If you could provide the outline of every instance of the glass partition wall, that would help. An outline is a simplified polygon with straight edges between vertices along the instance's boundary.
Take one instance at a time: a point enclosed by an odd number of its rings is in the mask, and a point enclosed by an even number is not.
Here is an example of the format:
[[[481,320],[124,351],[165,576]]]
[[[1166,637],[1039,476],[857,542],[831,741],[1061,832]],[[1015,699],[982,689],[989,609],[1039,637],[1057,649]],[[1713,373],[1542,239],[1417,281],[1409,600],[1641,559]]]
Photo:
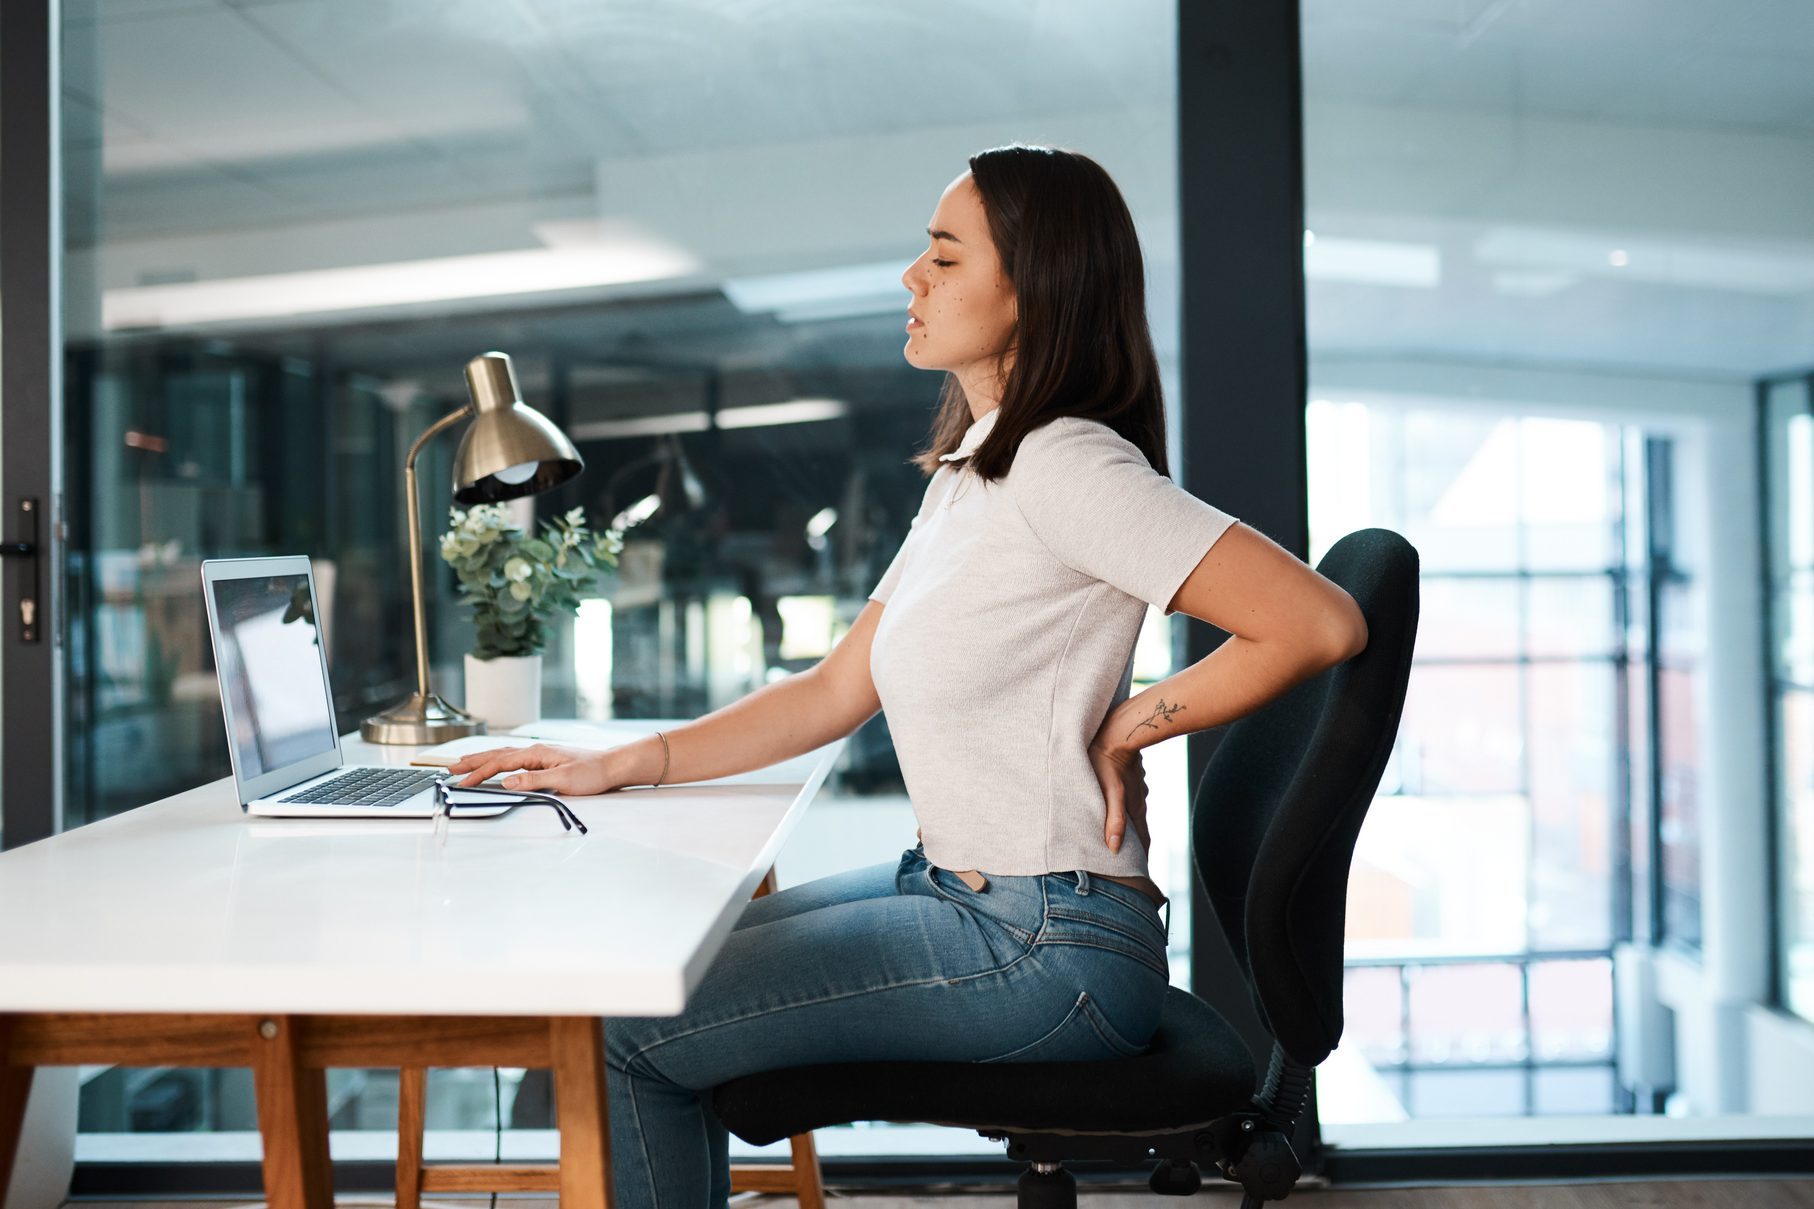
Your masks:
[[[1173,6],[951,5],[861,12],[530,3],[481,14],[463,6],[65,0],[62,35],[70,823],[95,819],[226,772],[194,572],[201,557],[305,551],[316,560],[342,726],[405,692],[410,678],[399,476],[409,441],[463,397],[460,364],[490,347],[513,354],[527,394],[582,444],[588,474],[532,507],[635,520],[619,571],[552,642],[545,712],[591,717],[693,714],[811,663],[844,631],[905,530],[921,482],[904,461],[926,429],[936,385],[900,362],[899,280],[938,192],[973,150],[1012,139],[1066,143],[1098,156],[1125,186],[1146,246],[1161,367],[1177,382],[1176,38]],[[1424,621],[1403,732],[1358,848],[1349,902],[1347,1037],[1317,1077],[1325,1139],[1338,1149],[1460,1138],[1693,1137],[1697,1129],[1806,1132],[1814,1011],[1813,706],[1810,424],[1810,25],[1779,4],[1636,11],[1554,3],[1302,4],[1312,557],[1368,523],[1399,528],[1424,553]],[[257,1148],[242,1072],[83,1070],[82,1158],[122,1158],[154,1130],[159,1158],[249,1157]],[[883,718],[862,729],[779,869],[784,883],[890,855],[912,834]],[[443,1071],[433,1078],[430,1156],[490,1155],[495,1122],[513,1156],[550,1152],[545,1091],[519,1072]],[[1174,944],[1189,937],[1182,745],[1149,750],[1157,876],[1174,898]],[[335,1154],[383,1156],[394,1121],[394,1075],[334,1073]],[[961,1132],[871,1126],[819,1135],[826,1154],[995,1150]],[[457,690],[466,623],[445,606],[430,612],[437,681]],[[1169,627],[1149,616],[1135,679],[1171,670]],[[429,448],[423,513],[438,528],[449,450]]]
[[[406,692],[412,680],[401,491],[403,453],[429,422],[464,402],[463,363],[494,347],[512,355],[527,398],[574,437],[588,463],[583,476],[531,505],[547,514],[576,507],[627,530],[621,564],[548,651],[545,714],[593,717],[693,716],[817,661],[849,626],[904,535],[924,485],[907,460],[926,435],[939,381],[904,364],[905,269],[940,193],[974,151],[1012,140],[1065,144],[1095,155],[1124,186],[1148,255],[1153,329],[1166,375],[1177,381],[1174,6],[935,5],[838,11],[809,6],[365,4],[351,0],[167,4],[71,0],[62,6],[69,547],[68,819],[75,825],[228,773],[197,578],[203,557],[305,552],[314,559],[342,729]],[[85,1070],[79,1155],[88,1162],[147,1152],[119,1135],[158,1131],[160,1159],[247,1157],[258,1147],[245,1072]],[[899,855],[914,828],[883,718],[861,729],[778,867],[784,884]],[[493,1124],[517,1127],[507,1153],[552,1152],[545,1083],[486,1071],[434,1071],[429,1100],[430,1154],[490,1156]],[[1176,981],[1189,977],[1183,750],[1179,743],[1149,752],[1156,878],[1173,895]],[[336,1156],[385,1155],[395,1126],[395,1072],[331,1074]],[[821,1134],[825,1154],[999,1150],[961,1131],[866,1128]],[[445,567],[431,565],[434,679],[458,700],[461,656],[472,640]],[[419,467],[430,537],[444,526],[452,440],[429,446]],[[1137,681],[1170,674],[1170,624],[1152,615],[1136,656]]]
[[[1814,375],[1765,383],[1759,392],[1765,460],[1770,629],[1769,656],[1773,791],[1776,813],[1777,858],[1773,866],[1777,919],[1774,980],[1782,1005],[1802,1021],[1814,1023]]]
[[[1806,597],[1807,440],[1805,374],[1814,354],[1814,212],[1806,203],[1814,152],[1814,85],[1803,68],[1814,26],[1781,6],[1426,5],[1302,3],[1312,548],[1366,523],[1398,528],[1422,552],[1423,616],[1400,740],[1359,843],[1349,901],[1346,1040],[1318,1078],[1323,1135],[1336,1149],[1799,1133],[1814,1110],[1814,1030],[1806,1020],[1807,852]],[[1758,478],[1758,390],[1779,377],[1768,397],[1772,495]],[[1767,640],[1760,592],[1768,531],[1776,630]],[[1771,979],[1773,918],[1780,918],[1782,978]],[[1778,716],[1774,763],[1766,741],[1766,700]]]

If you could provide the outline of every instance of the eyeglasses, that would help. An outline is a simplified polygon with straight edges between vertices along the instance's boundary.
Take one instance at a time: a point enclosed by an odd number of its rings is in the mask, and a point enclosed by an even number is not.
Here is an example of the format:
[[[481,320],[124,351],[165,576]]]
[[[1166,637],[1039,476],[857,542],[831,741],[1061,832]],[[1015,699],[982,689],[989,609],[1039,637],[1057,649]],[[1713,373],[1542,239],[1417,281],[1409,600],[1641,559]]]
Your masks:
[[[469,817],[493,818],[502,816],[522,805],[547,805],[555,810],[565,830],[572,832],[576,827],[580,835],[587,834],[588,829],[571,808],[557,796],[537,792],[513,790],[497,787],[471,787],[451,785],[449,778],[436,781],[437,805],[437,829],[458,810],[484,812]],[[484,796],[499,799],[492,803],[454,801],[453,794]]]

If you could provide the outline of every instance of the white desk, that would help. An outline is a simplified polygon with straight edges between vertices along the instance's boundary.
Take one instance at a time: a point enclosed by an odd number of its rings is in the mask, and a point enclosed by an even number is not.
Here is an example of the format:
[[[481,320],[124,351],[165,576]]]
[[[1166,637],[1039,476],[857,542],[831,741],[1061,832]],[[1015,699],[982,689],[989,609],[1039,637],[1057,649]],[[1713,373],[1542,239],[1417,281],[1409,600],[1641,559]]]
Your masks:
[[[0,1190],[9,1173],[32,1067],[101,1061],[132,1065],[246,1065],[256,1070],[267,1198],[274,1209],[323,1209],[330,1204],[322,1073],[327,1066],[496,1065],[553,1067],[562,1127],[561,1195],[573,1206],[610,1203],[599,1017],[679,1013],[840,752],[842,742],[740,778],[569,799],[591,834],[567,833],[547,807],[524,807],[501,819],[452,821],[444,845],[423,820],[251,820],[242,814],[230,778],[7,853],[0,857]],[[376,746],[344,740],[348,762],[405,764],[414,749]],[[607,743],[665,725],[615,722]]]

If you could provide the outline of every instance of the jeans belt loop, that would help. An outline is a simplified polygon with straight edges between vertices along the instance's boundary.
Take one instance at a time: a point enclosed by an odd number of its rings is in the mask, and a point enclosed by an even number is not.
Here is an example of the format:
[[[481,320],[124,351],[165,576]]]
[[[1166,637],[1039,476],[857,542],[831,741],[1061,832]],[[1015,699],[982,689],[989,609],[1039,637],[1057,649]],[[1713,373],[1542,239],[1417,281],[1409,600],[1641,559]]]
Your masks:
[[[1075,871],[1078,879],[1078,884],[1075,893],[1080,896],[1090,894],[1090,882],[1088,872],[1080,869]]]

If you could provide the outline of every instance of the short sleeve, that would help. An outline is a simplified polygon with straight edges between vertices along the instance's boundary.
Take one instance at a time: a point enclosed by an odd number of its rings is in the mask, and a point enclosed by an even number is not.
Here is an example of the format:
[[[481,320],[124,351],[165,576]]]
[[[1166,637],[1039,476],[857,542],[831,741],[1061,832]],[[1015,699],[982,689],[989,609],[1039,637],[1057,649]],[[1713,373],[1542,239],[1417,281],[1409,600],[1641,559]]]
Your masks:
[[[870,599],[886,603],[892,595],[903,573],[907,559],[909,543],[913,535],[912,530],[920,523],[917,515],[910,524],[910,531],[907,538],[903,541],[877,585],[869,594]]]
[[[890,599],[905,570],[918,527],[934,506],[935,488],[947,479],[942,466],[929,481],[918,511],[911,521],[909,531],[877,585],[869,594],[869,598],[885,603]]]
[[[1169,613],[1174,594],[1218,539],[1236,523],[1236,518],[1201,500],[1151,468],[1139,448],[1106,425],[1076,417],[1060,417],[1025,435],[1004,483],[1030,528],[1061,562]]]

